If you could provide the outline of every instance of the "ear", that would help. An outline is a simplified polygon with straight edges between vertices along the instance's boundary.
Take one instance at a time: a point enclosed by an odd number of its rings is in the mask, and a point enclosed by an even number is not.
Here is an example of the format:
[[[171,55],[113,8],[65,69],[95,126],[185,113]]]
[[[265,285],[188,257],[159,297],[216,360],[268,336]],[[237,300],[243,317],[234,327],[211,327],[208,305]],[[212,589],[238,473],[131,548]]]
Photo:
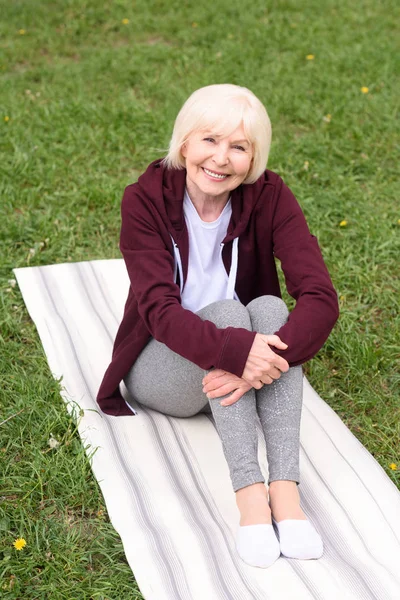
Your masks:
[[[187,154],[187,146],[185,142],[181,147],[181,150],[180,150],[183,157],[186,158]]]

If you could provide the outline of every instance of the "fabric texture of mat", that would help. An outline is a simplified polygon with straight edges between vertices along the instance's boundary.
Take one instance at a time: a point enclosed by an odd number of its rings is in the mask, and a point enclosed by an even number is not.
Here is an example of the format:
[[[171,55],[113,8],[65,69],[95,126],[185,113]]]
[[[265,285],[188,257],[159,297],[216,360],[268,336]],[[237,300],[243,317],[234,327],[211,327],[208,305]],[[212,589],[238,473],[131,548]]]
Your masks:
[[[301,561],[281,557],[267,570],[245,565],[235,553],[235,534],[239,517],[220,440],[211,417],[204,414],[185,419],[170,417],[135,404],[137,416],[113,417],[100,413],[94,399],[110,359],[113,341],[121,318],[129,284],[123,259],[114,259],[14,269],[27,308],[38,330],[52,374],[58,379],[62,376],[62,395],[71,413],[78,407],[84,411],[79,423],[79,433],[91,459],[92,470],[101,488],[112,524],[120,535],[129,565],[146,600],[373,600],[400,600],[400,493],[381,467],[304,378],[304,403],[302,416],[300,460],[301,480],[299,488],[302,508],[323,537],[325,550],[322,559]],[[265,442],[259,425],[259,459],[266,481],[268,476]]]

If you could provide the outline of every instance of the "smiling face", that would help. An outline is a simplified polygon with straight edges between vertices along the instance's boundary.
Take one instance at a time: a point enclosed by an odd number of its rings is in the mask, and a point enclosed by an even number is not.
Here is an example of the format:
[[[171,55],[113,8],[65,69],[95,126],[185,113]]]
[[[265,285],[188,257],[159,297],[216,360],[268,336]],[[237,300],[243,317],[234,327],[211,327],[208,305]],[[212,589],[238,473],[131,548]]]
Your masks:
[[[251,143],[246,137],[242,124],[231,135],[224,137],[216,134],[211,131],[200,131],[193,133],[182,147],[181,150],[186,162],[187,177],[186,182],[189,194],[192,200],[211,197],[215,200],[227,200],[230,192],[236,188],[245,180],[251,166],[253,154]]]

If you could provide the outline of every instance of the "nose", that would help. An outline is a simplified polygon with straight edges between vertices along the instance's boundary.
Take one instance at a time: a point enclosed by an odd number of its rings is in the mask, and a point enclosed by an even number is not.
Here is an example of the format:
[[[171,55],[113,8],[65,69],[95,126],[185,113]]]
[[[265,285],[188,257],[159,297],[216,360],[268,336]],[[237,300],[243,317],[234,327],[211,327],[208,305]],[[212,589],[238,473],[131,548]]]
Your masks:
[[[228,148],[224,145],[220,143],[215,149],[213,160],[217,165],[222,166],[226,165],[229,161],[228,152]]]

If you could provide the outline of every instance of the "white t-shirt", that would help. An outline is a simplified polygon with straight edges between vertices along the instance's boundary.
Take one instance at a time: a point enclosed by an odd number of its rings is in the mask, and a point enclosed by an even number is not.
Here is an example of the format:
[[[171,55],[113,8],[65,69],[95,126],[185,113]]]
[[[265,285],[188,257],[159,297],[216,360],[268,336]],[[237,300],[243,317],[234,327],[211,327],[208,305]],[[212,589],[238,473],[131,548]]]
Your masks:
[[[205,222],[200,217],[186,190],[185,193],[183,207],[189,237],[189,261],[187,278],[181,298],[183,307],[195,312],[213,302],[227,298],[228,282],[228,276],[222,260],[222,241],[226,235],[232,212],[231,200],[229,199],[218,219],[212,222]],[[235,293],[234,298],[238,299]]]

